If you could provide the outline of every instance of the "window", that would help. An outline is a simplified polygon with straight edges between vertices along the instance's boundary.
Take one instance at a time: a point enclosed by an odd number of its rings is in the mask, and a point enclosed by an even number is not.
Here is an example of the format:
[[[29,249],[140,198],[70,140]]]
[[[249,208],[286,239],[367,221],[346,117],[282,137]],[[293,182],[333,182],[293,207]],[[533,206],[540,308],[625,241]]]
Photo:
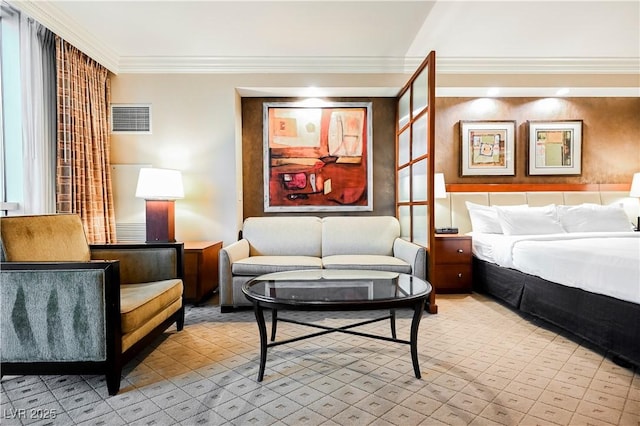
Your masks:
[[[23,178],[22,143],[22,116],[20,66],[20,16],[18,12],[3,2],[0,6],[0,53],[0,92],[2,103],[2,113],[0,117],[2,128],[0,135],[0,159],[2,170],[0,177],[0,202],[21,203],[23,199]],[[8,205],[3,206],[6,212]]]

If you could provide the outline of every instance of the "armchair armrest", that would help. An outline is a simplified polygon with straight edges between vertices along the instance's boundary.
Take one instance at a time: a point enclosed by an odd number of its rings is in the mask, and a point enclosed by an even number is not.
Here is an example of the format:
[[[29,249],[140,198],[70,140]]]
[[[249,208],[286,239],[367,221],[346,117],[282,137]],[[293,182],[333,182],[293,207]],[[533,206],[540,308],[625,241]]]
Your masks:
[[[219,253],[219,284],[220,306],[233,305],[233,287],[232,264],[237,261],[249,257],[250,249],[248,240],[245,239],[241,239],[221,249]]]
[[[393,249],[394,257],[398,258],[408,263],[412,266],[412,274],[417,277],[425,280],[427,275],[426,258],[426,249],[423,247],[414,243],[407,241],[401,238],[396,238],[394,242]]]
[[[94,244],[90,246],[92,260],[120,260],[120,283],[128,284],[157,281],[184,277],[184,266],[183,262],[184,252],[184,243],[155,243],[151,244],[141,243],[117,243],[113,244]]]
[[[1,262],[0,267],[1,282],[0,297],[3,301],[0,311],[0,345],[4,374],[11,374],[15,366],[11,363],[64,361],[101,362],[114,359],[115,355],[120,353],[120,293],[118,261],[91,261],[87,262]],[[39,374],[54,374],[55,367],[48,369],[44,368]]]

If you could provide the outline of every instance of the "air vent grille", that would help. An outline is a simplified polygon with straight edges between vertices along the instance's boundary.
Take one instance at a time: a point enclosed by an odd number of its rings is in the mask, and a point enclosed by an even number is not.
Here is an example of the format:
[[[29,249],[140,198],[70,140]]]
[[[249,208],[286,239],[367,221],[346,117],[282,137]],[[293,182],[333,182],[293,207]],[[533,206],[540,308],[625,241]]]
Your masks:
[[[111,127],[113,133],[151,133],[151,105],[134,104],[111,104]]]
[[[117,242],[121,243],[130,242],[142,242],[146,240],[146,223],[120,223],[116,222],[116,236]]]

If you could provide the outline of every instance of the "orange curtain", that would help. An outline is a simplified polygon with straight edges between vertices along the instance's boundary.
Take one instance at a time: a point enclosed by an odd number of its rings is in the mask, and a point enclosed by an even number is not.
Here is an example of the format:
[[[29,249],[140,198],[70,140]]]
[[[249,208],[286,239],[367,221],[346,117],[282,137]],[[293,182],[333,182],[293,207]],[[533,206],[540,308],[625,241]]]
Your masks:
[[[87,238],[90,243],[110,243],[116,241],[110,160],[109,114],[110,92],[108,70],[60,38],[56,36],[58,130],[57,135],[56,192],[56,207],[58,213],[79,213],[84,225]]]

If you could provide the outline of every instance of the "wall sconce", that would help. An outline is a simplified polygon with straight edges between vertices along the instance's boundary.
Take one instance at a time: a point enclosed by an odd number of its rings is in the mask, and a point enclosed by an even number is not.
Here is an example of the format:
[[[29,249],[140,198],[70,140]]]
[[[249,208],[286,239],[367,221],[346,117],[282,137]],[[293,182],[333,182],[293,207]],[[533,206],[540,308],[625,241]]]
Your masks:
[[[640,172],[636,172],[633,177],[630,190],[630,197],[633,197],[640,198]],[[638,216],[636,226],[636,230],[640,230],[640,216]]]
[[[435,173],[434,176],[434,198],[438,199],[442,199],[446,198],[446,188],[445,184],[444,175],[443,173]]]
[[[144,198],[146,202],[146,243],[175,242],[175,199],[184,198],[184,192],[181,172],[177,170],[154,168],[140,168],[135,197]]]

